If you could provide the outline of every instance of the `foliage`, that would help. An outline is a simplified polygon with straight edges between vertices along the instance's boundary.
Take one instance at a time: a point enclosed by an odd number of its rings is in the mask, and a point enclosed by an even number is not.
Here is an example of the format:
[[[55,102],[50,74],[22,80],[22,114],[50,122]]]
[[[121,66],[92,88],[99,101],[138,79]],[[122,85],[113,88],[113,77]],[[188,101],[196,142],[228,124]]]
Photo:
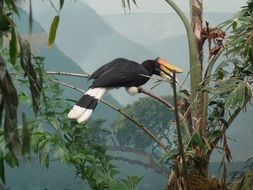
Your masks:
[[[220,64],[215,71],[211,79],[212,81],[209,89],[212,95],[209,102],[209,106],[211,111],[208,118],[208,128],[211,137],[215,132],[217,135],[211,143],[217,143],[217,138],[219,138],[221,134],[216,133],[218,129],[221,133],[224,130],[220,130],[218,126],[223,126],[228,127],[232,122],[238,114],[246,105],[252,97],[252,86],[251,88],[253,70],[252,59],[252,26],[253,22],[252,17],[252,1],[248,1],[248,6],[243,7],[243,8],[239,13],[236,18],[223,23],[223,27],[229,25],[232,29],[231,34],[228,38],[226,46],[227,51],[225,53],[227,59]]]
[[[217,148],[217,143],[222,142],[221,152],[223,157],[222,162],[224,170],[224,181],[217,181],[218,186],[220,185],[225,186],[226,172],[226,160],[231,161],[231,153],[227,143],[226,131],[238,115],[246,106],[249,102],[252,96],[252,77],[253,71],[252,62],[253,58],[252,49],[253,42],[252,27],[252,20],[253,1],[251,0],[242,9],[234,19],[225,22],[221,25],[223,28],[228,26],[233,28],[226,31],[230,34],[225,44],[224,38],[225,34],[220,28],[212,28],[207,25],[204,30],[201,19],[202,11],[202,2],[191,0],[190,4],[193,12],[200,17],[192,20],[192,27],[197,23],[193,22],[200,19],[201,25],[199,30],[195,30],[196,35],[192,34],[192,29],[187,18],[177,5],[173,1],[165,0],[176,12],[183,22],[188,35],[190,58],[189,62],[190,66],[191,89],[187,96],[183,105],[186,109],[180,110],[180,112],[185,118],[191,134],[190,138],[184,138],[184,147],[190,178],[195,176],[198,179],[196,184],[191,184],[193,189],[198,189],[201,183],[203,184],[209,181],[207,173],[209,160],[213,150]],[[172,150],[163,157],[167,160],[173,160],[174,164],[174,169],[170,176],[169,185],[175,184],[174,189],[179,188],[190,188],[189,186],[185,187],[187,182],[185,175],[181,179],[183,165],[182,161],[183,153],[179,153],[178,148],[182,148],[176,143],[176,148]],[[122,139],[127,139],[123,137],[134,133],[129,127],[123,132],[120,131],[125,124],[123,117],[115,122],[119,127],[117,129],[117,135]],[[205,59],[200,59],[201,50],[205,40],[208,40],[209,50],[209,56],[206,71],[203,66]],[[137,117],[135,113],[138,107],[131,109],[127,106],[126,110],[131,113],[133,117]],[[121,142],[129,145],[138,144],[131,139]],[[221,55],[225,57],[224,61],[218,62]],[[139,120],[150,113],[145,112]],[[211,43],[214,43],[214,48],[211,49]],[[140,139],[140,137],[135,134],[135,138]],[[152,120],[145,124],[148,126]],[[206,31],[206,37],[202,34]],[[197,41],[199,47],[195,46]],[[219,65],[214,69],[215,64]],[[202,35],[202,38],[196,38]],[[194,6],[199,3],[199,6]],[[184,125],[181,120],[181,125]],[[215,182],[210,180],[210,183]]]
[[[105,144],[106,138],[111,133],[101,128],[103,121],[97,121],[88,123],[83,125],[79,125],[69,120],[65,116],[71,106],[69,100],[64,99],[63,91],[56,82],[52,82],[53,78],[49,77],[42,68],[44,59],[40,57],[33,57],[32,62],[34,62],[33,68],[36,74],[40,73],[43,77],[42,87],[43,91],[42,96],[39,100],[38,112],[33,117],[29,108],[33,106],[33,102],[30,97],[29,90],[29,79],[23,77],[21,73],[22,69],[20,65],[10,66],[11,76],[15,76],[14,83],[18,86],[17,91],[20,103],[20,107],[23,111],[23,125],[18,125],[17,135],[19,139],[22,139],[21,143],[22,147],[22,154],[30,159],[32,152],[37,154],[42,165],[48,167],[51,160],[59,160],[65,164],[69,164],[74,166],[76,170],[76,175],[87,182],[92,189],[113,189],[115,185],[124,187],[124,189],[132,189],[138,183],[137,176],[133,182],[134,176],[123,179],[117,179],[118,172],[115,166],[111,164],[112,158],[106,154]],[[4,165],[7,164],[11,167],[15,167],[19,166],[19,159],[20,155],[15,154],[11,149],[6,146],[6,142],[2,139],[0,153],[1,151],[1,176],[3,181],[5,180],[4,176]],[[0,137],[3,138],[4,131],[2,128]]]
[[[231,29],[232,27],[232,35],[228,38],[228,42],[227,45],[228,49],[227,54],[230,55],[234,55],[238,54],[246,61],[246,65],[249,66],[247,63],[248,61],[252,66],[253,52],[253,43],[252,45],[253,39],[253,17],[252,19],[253,13],[253,1],[249,0],[246,6],[243,6],[241,11],[236,16],[236,17],[223,23],[223,25],[228,25]]]
[[[130,116],[140,121],[149,128],[161,139],[174,149],[163,155],[166,161],[173,160],[173,170],[168,181],[168,189],[190,188],[186,173],[188,172],[192,188],[197,189],[205,188],[202,184],[206,184],[205,189],[215,188],[213,184],[225,186],[226,172],[225,160],[230,161],[231,155],[227,142],[226,131],[233,121],[252,98],[252,65],[253,55],[252,44],[253,38],[252,31],[252,18],[253,2],[250,0],[238,15],[230,21],[223,23],[223,27],[228,26],[232,27],[231,32],[226,44],[223,44],[223,37],[218,36],[207,26],[206,30],[207,36],[202,39],[197,39],[192,30],[189,20],[175,3],[171,0],[165,0],[177,13],[183,22],[187,32],[189,45],[190,58],[189,62],[190,66],[191,88],[190,93],[185,94],[184,102],[181,106],[185,108],[179,110],[180,122],[176,122],[178,127],[187,126],[190,132],[190,137],[184,137],[184,148],[176,140],[172,146],[169,139],[171,130],[168,126],[168,122],[172,117],[166,108],[148,98],[144,98],[132,105],[126,107],[124,111],[129,112]],[[0,57],[0,124],[4,126],[1,132],[0,166],[1,170],[0,174],[1,180],[5,180],[4,168],[6,163],[12,167],[19,166],[19,158],[22,154],[30,158],[30,152],[35,152],[43,165],[48,166],[51,159],[57,159],[67,164],[71,164],[75,167],[77,175],[88,182],[93,189],[133,189],[141,178],[135,177],[127,177],[127,179],[117,179],[117,169],[110,163],[111,157],[107,155],[102,143],[106,141],[107,132],[100,128],[102,121],[92,122],[82,125],[78,125],[67,120],[62,114],[69,110],[64,108],[70,103],[63,99],[62,90],[45,73],[42,62],[42,58],[32,56],[28,42],[21,39],[17,33],[11,15],[18,12],[14,1],[1,1],[0,28],[1,39],[6,36],[9,43],[8,54],[2,50]],[[123,117],[119,117],[113,125],[114,131],[121,145],[134,146],[138,149],[156,148],[155,144],[143,135]],[[210,157],[218,142],[223,142],[221,150],[223,155],[224,181],[208,179],[207,170]],[[49,33],[48,46],[51,47],[55,40],[60,20],[60,13],[64,4],[64,0],[60,0],[58,8],[49,0],[56,14],[51,24]],[[208,66],[205,71],[202,67],[204,58],[201,60],[197,42],[201,41],[201,47],[207,38],[209,43],[214,42],[219,45],[214,54],[209,48]],[[22,115],[23,127],[19,127],[19,105],[32,107],[34,115],[26,110]],[[243,186],[246,178],[237,179],[234,187]],[[225,61],[218,63],[218,58],[225,49]],[[129,0],[122,0],[122,6],[130,8],[131,4]],[[246,176],[251,182],[252,174],[250,170]],[[184,163],[184,155],[186,157],[187,169]],[[215,63],[219,64],[217,68],[213,70]],[[201,16],[202,10],[194,10],[199,12]],[[193,5],[194,0],[189,2]],[[20,76],[22,72],[25,77]],[[179,153],[179,149],[184,150]]]
[[[58,160],[65,164],[69,164],[74,166],[76,171],[76,175],[87,182],[92,189],[133,189],[141,179],[136,176],[128,176],[124,180],[117,177],[118,172],[115,166],[111,164],[111,157],[106,154],[105,144],[106,138],[110,133],[101,128],[103,121],[97,121],[79,125],[70,121],[66,118],[66,114],[71,106],[72,100],[68,99],[64,99],[63,89],[57,84],[55,79],[47,75],[43,65],[44,58],[32,55],[28,41],[22,39],[16,31],[16,26],[12,18],[13,13],[19,14],[14,1],[0,1],[1,8],[0,17],[0,30],[1,39],[5,38],[9,41],[9,46],[8,50],[1,46],[0,59],[0,160],[0,178],[5,184],[5,168],[6,164],[13,168],[20,166],[20,159],[25,156],[30,160],[33,154],[37,155],[42,165],[48,167],[52,159]],[[49,37],[49,47],[54,42],[59,21],[59,13],[63,6],[64,0],[59,0],[60,7],[56,17],[51,25]],[[50,1],[53,8],[54,4]]]

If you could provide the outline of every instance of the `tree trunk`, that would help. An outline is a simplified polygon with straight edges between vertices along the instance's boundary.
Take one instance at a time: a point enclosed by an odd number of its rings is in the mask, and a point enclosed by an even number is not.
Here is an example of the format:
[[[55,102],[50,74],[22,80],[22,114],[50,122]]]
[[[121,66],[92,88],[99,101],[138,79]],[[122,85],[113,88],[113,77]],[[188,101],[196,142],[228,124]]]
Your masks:
[[[203,1],[201,0],[190,0],[190,13],[191,25],[196,38],[197,44],[198,49],[200,57],[199,57],[201,65],[201,71],[200,76],[196,76],[199,77],[200,77],[202,81],[203,61],[203,44],[202,33],[203,13]],[[193,126],[194,126],[198,129],[200,134],[203,135],[205,135],[205,122],[203,116],[204,111],[203,108],[203,101],[204,99],[203,92],[199,91],[198,96],[197,96],[195,101],[197,101],[197,114],[195,120],[193,117],[194,121]]]

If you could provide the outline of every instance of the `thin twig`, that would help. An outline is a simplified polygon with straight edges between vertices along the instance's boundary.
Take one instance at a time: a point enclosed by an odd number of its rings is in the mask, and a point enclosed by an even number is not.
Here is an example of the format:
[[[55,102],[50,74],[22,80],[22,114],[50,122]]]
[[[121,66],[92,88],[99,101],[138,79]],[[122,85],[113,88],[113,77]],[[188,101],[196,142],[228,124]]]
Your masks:
[[[56,71],[46,71],[46,74],[57,75],[73,76],[78,77],[84,78],[88,78],[91,76],[88,74],[74,73],[70,72],[66,72],[58,71],[60,72]]]
[[[177,98],[176,81],[176,75],[177,74],[173,73],[173,83],[172,83],[174,99],[175,111],[176,122],[178,138],[179,150],[182,160],[183,168],[184,178],[187,184],[187,186],[190,190],[191,189],[191,185],[190,183],[188,174],[187,169],[186,160],[184,151],[184,147],[182,137],[180,122],[179,114],[177,103]]]
[[[124,112],[121,109],[117,108],[108,102],[102,99],[100,101],[104,104],[108,106],[121,114],[132,122],[138,127],[142,130],[154,140],[164,151],[168,153],[169,151],[169,149],[153,134],[149,129],[145,127],[136,120],[128,115]],[[79,88],[69,84],[61,81],[55,80],[52,79],[51,81],[62,85],[72,89],[76,90],[80,92],[85,93],[85,91]]]
[[[156,99],[165,105],[172,111],[176,108],[171,104],[162,98],[158,96],[157,96],[151,92],[146,90],[141,87],[139,87],[138,90],[139,93],[143,93],[147,95]]]
[[[49,0],[49,1],[51,5],[58,15],[59,15],[59,11],[57,10],[55,6],[51,0]]]

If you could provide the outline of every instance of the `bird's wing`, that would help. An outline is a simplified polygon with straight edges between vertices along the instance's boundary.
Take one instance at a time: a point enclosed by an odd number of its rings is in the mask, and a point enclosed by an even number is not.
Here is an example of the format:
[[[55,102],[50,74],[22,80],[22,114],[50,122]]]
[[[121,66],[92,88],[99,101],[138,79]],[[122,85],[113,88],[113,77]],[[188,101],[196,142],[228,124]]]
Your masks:
[[[102,73],[100,69],[100,73],[94,81],[92,85],[92,87],[115,87],[130,86],[134,85],[139,86],[139,81],[144,77],[140,75],[142,74],[146,75],[147,71],[142,66],[135,62],[128,61],[123,61],[117,62],[113,64],[109,65],[111,64],[110,63],[105,67],[104,67]]]
[[[123,58],[118,58],[116,59],[115,59],[108,63],[102,66],[95,71],[93,73],[89,78],[90,79],[96,79],[103,73],[111,69],[117,65],[118,64],[124,63],[128,62],[128,60]]]

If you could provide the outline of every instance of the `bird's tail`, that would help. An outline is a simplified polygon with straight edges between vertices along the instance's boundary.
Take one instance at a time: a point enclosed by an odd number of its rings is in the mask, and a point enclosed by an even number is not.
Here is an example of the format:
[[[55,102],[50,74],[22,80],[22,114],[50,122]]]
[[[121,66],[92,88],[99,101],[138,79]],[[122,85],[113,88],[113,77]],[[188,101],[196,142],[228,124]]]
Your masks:
[[[87,120],[91,115],[95,108],[96,108],[97,104],[102,97],[106,91],[106,88],[92,88],[85,92],[85,93],[77,103],[71,110],[68,114],[68,118],[72,119],[76,119],[78,123],[81,123]]]

